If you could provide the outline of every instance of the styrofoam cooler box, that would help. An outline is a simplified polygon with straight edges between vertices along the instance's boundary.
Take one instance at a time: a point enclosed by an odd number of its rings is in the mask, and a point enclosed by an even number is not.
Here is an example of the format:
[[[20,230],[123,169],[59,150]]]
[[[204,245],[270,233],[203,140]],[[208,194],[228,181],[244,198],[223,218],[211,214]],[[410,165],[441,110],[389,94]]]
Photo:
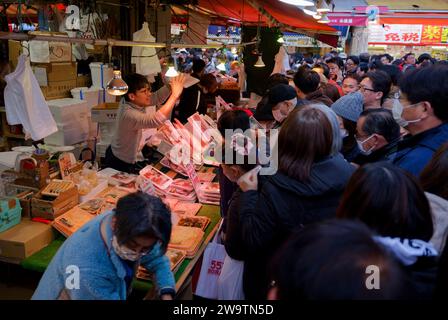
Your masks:
[[[113,77],[113,69],[110,65],[99,62],[93,62],[89,64],[89,66],[91,71],[92,81],[92,87],[99,88],[106,88],[107,84]]]
[[[72,97],[76,99],[82,100],[86,100],[87,104],[90,108],[97,105],[101,103],[100,90],[99,88],[78,87],[71,90]]]
[[[57,124],[58,131],[49,136],[44,139],[46,144],[58,146],[62,146],[73,145],[85,141],[89,138],[89,129],[83,128],[78,127],[80,126],[62,125]]]
[[[82,100],[86,100],[90,108],[102,103],[107,102],[116,102],[116,96],[108,94],[106,90],[101,88],[93,87],[88,88],[86,87],[79,87],[71,90],[72,97],[76,99]]]
[[[99,142],[96,146],[97,157],[105,157],[105,154],[107,149],[110,144],[111,143]]]
[[[91,118],[90,109],[87,104],[88,101],[71,98],[60,99],[47,101],[50,111],[56,123],[58,128],[57,132],[45,138],[45,143],[56,145],[70,145],[82,142],[88,139],[91,128]]]

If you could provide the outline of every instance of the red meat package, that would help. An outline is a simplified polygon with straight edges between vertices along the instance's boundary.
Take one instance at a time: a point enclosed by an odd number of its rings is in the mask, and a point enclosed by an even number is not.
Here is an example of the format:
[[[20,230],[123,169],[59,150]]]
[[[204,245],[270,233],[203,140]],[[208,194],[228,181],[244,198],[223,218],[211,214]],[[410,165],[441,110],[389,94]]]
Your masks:
[[[173,180],[165,174],[150,165],[148,165],[139,172],[143,177],[149,179],[153,184],[155,186],[160,189],[164,190],[166,189],[172,184]]]

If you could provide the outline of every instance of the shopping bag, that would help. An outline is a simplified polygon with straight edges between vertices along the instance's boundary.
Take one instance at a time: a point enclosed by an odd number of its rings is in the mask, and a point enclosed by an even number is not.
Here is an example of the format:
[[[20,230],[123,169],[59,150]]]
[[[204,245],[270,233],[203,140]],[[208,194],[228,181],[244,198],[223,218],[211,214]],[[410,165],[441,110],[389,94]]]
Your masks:
[[[219,233],[218,231],[213,240],[207,246],[204,252],[203,257],[202,264],[198,281],[195,294],[201,297],[211,299],[218,299],[218,279],[221,273],[225,258],[227,256],[224,245],[218,243]]]
[[[243,281],[244,261],[236,260],[227,255],[224,260],[224,264],[218,279],[218,300],[244,300]]]

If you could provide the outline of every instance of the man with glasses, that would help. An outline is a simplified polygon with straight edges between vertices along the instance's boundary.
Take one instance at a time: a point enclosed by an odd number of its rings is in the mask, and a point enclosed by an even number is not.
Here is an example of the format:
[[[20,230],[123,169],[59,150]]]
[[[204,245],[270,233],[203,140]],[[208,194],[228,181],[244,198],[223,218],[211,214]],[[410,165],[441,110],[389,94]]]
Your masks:
[[[169,120],[176,102],[182,94],[185,78],[184,74],[172,79],[170,84],[172,92],[161,96],[156,92],[152,95],[148,80],[141,74],[134,73],[123,77],[129,89],[120,103],[117,118],[117,127],[110,146],[106,149],[105,162],[106,166],[123,172],[134,173],[140,169],[136,165],[141,140],[142,140],[143,129],[153,128],[157,128],[163,124],[165,120]],[[148,112],[148,106],[161,105],[168,97],[168,100],[154,113]]]
[[[360,92],[362,93],[364,100],[364,110],[368,109],[381,108],[384,101],[387,97],[391,88],[391,80],[390,76],[386,73],[382,71],[376,70],[378,71],[368,72],[360,84]]]
[[[394,119],[408,130],[410,134],[398,145],[398,151],[395,158],[394,163],[404,169],[417,176],[431,159],[435,151],[444,143],[448,141],[448,66],[444,65],[439,65],[415,70],[405,75],[400,84],[401,95],[394,104],[393,109]]]

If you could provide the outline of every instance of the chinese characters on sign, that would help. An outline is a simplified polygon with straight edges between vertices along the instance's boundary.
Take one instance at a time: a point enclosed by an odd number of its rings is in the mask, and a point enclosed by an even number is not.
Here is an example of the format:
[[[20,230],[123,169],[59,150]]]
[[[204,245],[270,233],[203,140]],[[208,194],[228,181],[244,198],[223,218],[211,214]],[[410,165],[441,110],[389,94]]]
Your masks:
[[[369,43],[411,44],[418,44],[421,42],[422,34],[422,25],[390,25],[386,24],[384,25],[373,25],[369,26]]]
[[[421,45],[448,44],[448,26],[422,25],[401,25],[385,24],[383,25],[375,25],[369,26],[369,43],[386,44]]]

